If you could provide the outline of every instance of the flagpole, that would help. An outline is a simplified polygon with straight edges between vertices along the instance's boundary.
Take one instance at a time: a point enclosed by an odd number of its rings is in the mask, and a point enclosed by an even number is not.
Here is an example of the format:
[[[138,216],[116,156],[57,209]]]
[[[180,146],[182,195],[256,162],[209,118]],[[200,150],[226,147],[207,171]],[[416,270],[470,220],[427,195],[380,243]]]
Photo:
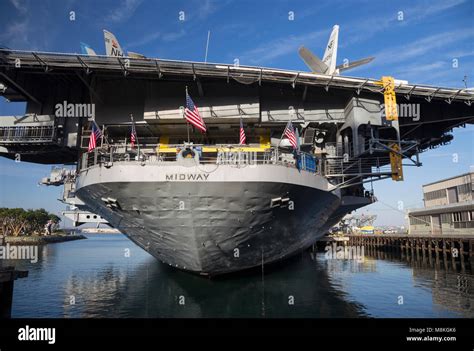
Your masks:
[[[208,51],[210,36],[210,30],[208,30],[207,42],[206,44],[205,59],[205,63],[207,63]]]
[[[287,124],[284,129],[279,140],[279,142],[277,146],[277,148],[279,148],[281,141],[283,138],[283,134],[284,136],[285,131],[288,126],[290,122],[289,120],[287,123]]]
[[[186,118],[187,129],[188,145],[190,144],[190,138],[189,127],[189,123]],[[188,87],[186,85],[186,105],[187,103],[188,91]],[[186,107],[185,108],[186,110]]]
[[[105,129],[105,125],[103,125],[102,128],[101,143],[101,149],[103,146],[104,139]]]
[[[137,149],[138,157],[140,160],[140,146],[137,133],[136,130],[136,128],[133,117],[133,114],[130,114],[130,116],[132,123],[132,130],[134,133],[135,140],[137,144]]]
[[[293,127],[294,129],[296,139],[297,143],[297,149],[298,155],[301,151],[300,144],[300,137],[298,128]]]

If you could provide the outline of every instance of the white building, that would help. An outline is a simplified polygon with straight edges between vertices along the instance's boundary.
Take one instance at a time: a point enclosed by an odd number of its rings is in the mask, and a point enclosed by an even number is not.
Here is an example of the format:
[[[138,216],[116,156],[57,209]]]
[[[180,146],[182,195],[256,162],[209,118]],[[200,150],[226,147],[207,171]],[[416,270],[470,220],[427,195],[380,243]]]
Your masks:
[[[457,235],[474,234],[474,171],[432,183],[423,186],[424,205],[424,209],[415,209],[409,211],[409,234]]]

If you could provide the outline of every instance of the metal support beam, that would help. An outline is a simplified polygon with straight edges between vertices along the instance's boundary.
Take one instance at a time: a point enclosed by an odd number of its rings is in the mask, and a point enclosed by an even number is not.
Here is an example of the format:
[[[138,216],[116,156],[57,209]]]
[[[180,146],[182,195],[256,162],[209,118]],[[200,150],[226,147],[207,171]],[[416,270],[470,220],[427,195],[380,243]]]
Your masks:
[[[157,60],[155,60],[155,64],[158,75],[158,78],[161,79],[163,75],[160,68],[159,64]]]
[[[330,79],[326,84],[325,87],[325,89],[328,93],[329,87],[334,78],[334,75],[332,75]]]
[[[243,111],[240,104],[238,104],[238,108],[239,116],[241,116],[248,115],[244,112],[246,111]]]
[[[452,104],[451,103],[458,95],[463,89],[459,89],[456,93],[447,99],[445,100],[448,104]]]
[[[298,72],[295,77],[292,83],[293,90],[294,88],[295,90],[297,80],[300,74],[300,72]]]
[[[88,75],[92,72],[89,66],[82,60],[80,56],[76,56],[81,65],[83,66],[87,75]]]
[[[425,99],[429,102],[431,102],[432,99],[440,89],[441,88],[437,88],[434,92],[427,97]]]
[[[360,93],[363,87],[368,83],[369,79],[366,79],[365,81],[356,88],[356,91],[357,95],[360,95]]]
[[[194,64],[193,62],[191,66],[192,67],[193,75],[193,80],[196,80],[197,76],[196,75]]]
[[[128,71],[124,64],[123,63],[120,57],[117,57],[117,59],[123,71],[124,76],[127,76],[128,75]]]
[[[96,99],[101,103],[103,103],[102,99],[99,96],[96,92],[90,85],[81,75],[78,71],[75,72],[77,76],[81,81],[88,89],[90,92],[94,97]]]
[[[23,95],[32,101],[40,105],[42,105],[42,103],[40,101],[14,81],[8,76],[5,73],[1,72],[0,71],[0,76],[1,76],[7,81],[7,85],[9,85],[11,86],[21,94]]]
[[[417,86],[418,85],[414,85],[405,96],[407,100],[410,100],[411,95],[413,91],[414,91]]]
[[[200,80],[198,78],[196,81],[198,90],[200,97],[203,97],[204,96],[204,92],[202,84]]]
[[[306,100],[307,95],[308,87],[306,84],[303,91],[302,100],[302,102],[305,102]]]
[[[38,119],[36,114],[30,115],[32,114],[27,114],[22,117],[14,121],[14,124],[20,123],[29,118],[32,117],[34,122],[38,122]]]
[[[43,68],[45,72],[48,72],[49,70],[48,64],[35,53],[33,51],[32,54],[35,58],[40,64]]]

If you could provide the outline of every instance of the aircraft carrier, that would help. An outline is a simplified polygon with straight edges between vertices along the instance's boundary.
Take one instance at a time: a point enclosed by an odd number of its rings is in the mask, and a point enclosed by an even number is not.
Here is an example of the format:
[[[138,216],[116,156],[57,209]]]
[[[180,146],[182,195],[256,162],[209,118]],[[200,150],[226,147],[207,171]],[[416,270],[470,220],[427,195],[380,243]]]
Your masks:
[[[374,79],[223,64],[163,60],[140,57],[115,57],[8,50],[0,50],[0,94],[9,101],[26,101],[26,113],[21,116],[4,116],[0,118],[0,155],[21,161],[74,166],[55,169],[43,184],[64,186],[63,202],[72,208],[65,213],[78,224],[91,221],[107,223],[118,229],[139,246],[163,262],[177,268],[205,275],[216,275],[245,269],[284,259],[311,246],[347,213],[376,201],[368,183],[382,179],[403,180],[403,165],[420,166],[419,152],[449,143],[452,129],[473,122],[473,94],[470,90],[422,86],[386,77]],[[189,128],[183,117],[186,86],[209,130],[205,135]],[[299,150],[295,151],[282,135],[289,120],[299,133]],[[420,116],[400,116],[393,108],[395,103],[419,108]],[[102,131],[96,147],[88,152],[92,118]],[[247,137],[247,145],[238,145],[241,120]],[[129,139],[133,122],[139,142],[132,147]],[[58,115],[58,104],[67,107]]]

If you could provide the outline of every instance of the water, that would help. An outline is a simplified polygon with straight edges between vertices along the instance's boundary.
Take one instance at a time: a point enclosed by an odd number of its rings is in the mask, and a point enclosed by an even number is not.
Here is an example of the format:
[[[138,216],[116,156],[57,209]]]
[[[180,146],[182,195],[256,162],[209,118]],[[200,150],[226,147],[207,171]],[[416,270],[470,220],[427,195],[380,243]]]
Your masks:
[[[262,278],[261,270],[212,280],[176,270],[162,264],[121,235],[89,235],[87,239],[44,246],[39,250],[40,256],[38,263],[13,262],[17,268],[29,270],[29,277],[17,280],[15,286],[12,317],[40,317],[53,318],[88,317],[327,317],[474,317],[474,276],[441,269],[414,267],[403,261],[374,259],[366,256],[364,263],[350,260],[329,260],[321,253],[306,252],[280,265],[270,268],[266,267]]]

